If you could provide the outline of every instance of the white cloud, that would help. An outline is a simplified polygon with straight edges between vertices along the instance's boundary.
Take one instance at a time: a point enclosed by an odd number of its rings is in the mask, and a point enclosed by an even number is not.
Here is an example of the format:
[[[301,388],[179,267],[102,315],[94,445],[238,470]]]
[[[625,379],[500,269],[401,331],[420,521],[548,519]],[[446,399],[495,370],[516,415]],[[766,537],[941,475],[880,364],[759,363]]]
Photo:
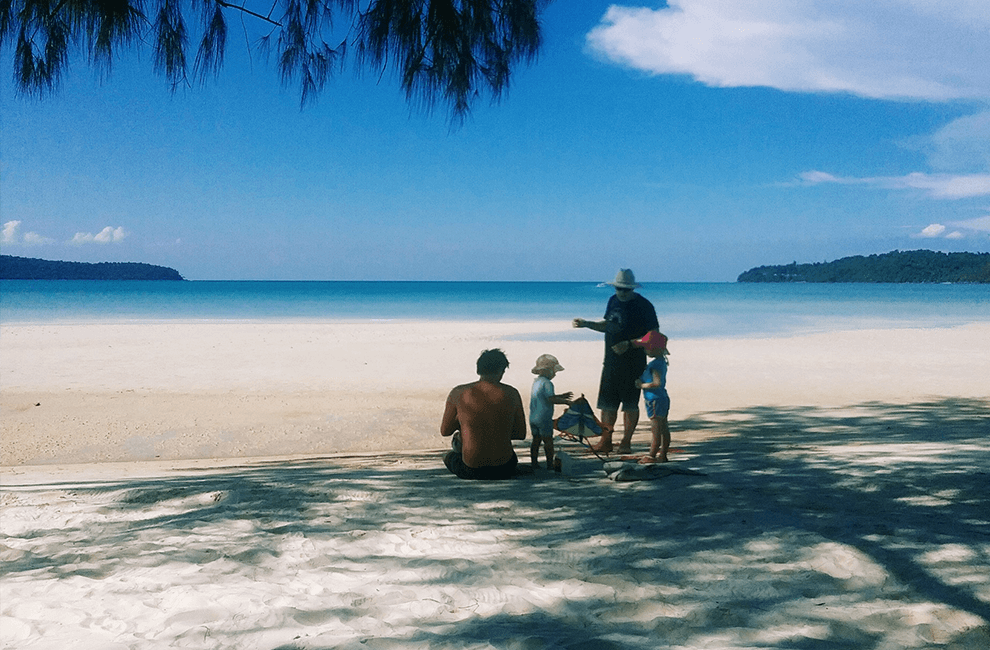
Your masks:
[[[809,171],[799,174],[799,179],[807,184],[833,183],[838,184],[861,184],[886,189],[904,190],[909,189],[923,190],[931,197],[941,199],[962,199],[990,195],[990,174],[965,174],[961,175],[941,174],[930,174],[917,172],[898,177],[839,177],[820,171]]]
[[[990,233],[990,215],[986,216],[962,221],[951,222],[950,225],[956,228],[978,232]]]
[[[653,74],[684,74],[713,87],[763,86],[798,92],[845,92],[871,98],[946,101],[958,99],[990,99],[990,41],[990,14],[985,0],[891,0],[867,2],[860,0],[670,0],[665,8],[611,6],[598,26],[586,36],[591,49],[612,61]]]
[[[0,242],[7,244],[15,244],[22,243],[26,245],[42,245],[54,243],[53,239],[41,235],[35,232],[25,232],[23,236],[19,235],[19,230],[22,222],[18,220],[14,220],[4,223],[0,237]]]
[[[925,238],[934,238],[939,236],[947,229],[943,224],[931,224],[922,230],[917,236]]]
[[[22,222],[20,221],[9,221],[3,224],[2,233],[0,236],[0,242],[5,243],[14,243],[16,240],[18,228]]]
[[[877,180],[881,185],[894,189],[920,189],[925,191],[935,198],[958,199],[990,195],[990,174],[979,174],[957,175],[912,173],[905,176]]]
[[[122,227],[113,228],[108,226],[95,236],[94,239],[98,242],[105,243],[121,241],[126,237],[126,234]]]
[[[45,245],[54,243],[54,239],[43,236],[35,232],[26,232],[23,237],[23,242],[28,245]]]
[[[918,238],[942,238],[954,240],[964,239],[970,235],[990,233],[990,215],[963,221],[948,222],[948,226],[936,223],[931,224],[912,236]],[[954,229],[949,231],[949,227]]]
[[[932,135],[925,138],[920,147],[927,155],[929,164],[936,170],[945,171],[961,171],[969,169],[990,170],[990,110],[958,118],[940,129]]]
[[[115,243],[123,240],[128,235],[122,227],[115,228],[108,226],[95,235],[89,233],[77,232],[70,243],[81,245],[91,243],[99,243],[103,244],[110,243]]]
[[[798,176],[804,181],[811,184],[826,183],[840,183],[847,182],[829,173],[812,170],[814,171],[803,172]]]

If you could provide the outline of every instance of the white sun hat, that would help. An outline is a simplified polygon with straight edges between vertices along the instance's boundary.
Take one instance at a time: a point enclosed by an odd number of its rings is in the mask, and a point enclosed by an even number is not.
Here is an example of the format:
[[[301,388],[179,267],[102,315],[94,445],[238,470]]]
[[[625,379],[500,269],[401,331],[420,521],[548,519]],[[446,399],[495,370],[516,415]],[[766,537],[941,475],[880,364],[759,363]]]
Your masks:
[[[533,374],[537,374],[542,370],[547,369],[551,369],[555,372],[562,372],[564,369],[559,363],[555,356],[548,354],[544,354],[537,358],[536,364],[531,371]]]
[[[605,284],[621,288],[631,289],[640,287],[641,285],[636,282],[634,272],[630,269],[620,269],[617,273],[614,281],[605,283]]]

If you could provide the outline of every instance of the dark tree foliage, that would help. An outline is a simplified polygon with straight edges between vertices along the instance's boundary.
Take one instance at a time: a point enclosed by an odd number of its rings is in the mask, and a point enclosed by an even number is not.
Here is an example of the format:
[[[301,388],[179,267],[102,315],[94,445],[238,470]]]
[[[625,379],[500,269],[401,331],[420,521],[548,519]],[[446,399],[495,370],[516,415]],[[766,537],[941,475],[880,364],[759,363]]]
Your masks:
[[[0,279],[9,280],[184,280],[177,270],[166,267],[140,263],[91,263],[55,261],[6,255],[1,255],[0,260]]]
[[[15,84],[24,92],[42,95],[56,90],[73,57],[84,56],[92,64],[107,71],[123,49],[150,46],[155,70],[175,85],[216,74],[222,67],[227,44],[229,18],[238,17],[237,29],[247,31],[250,22],[261,50],[274,54],[275,65],[284,84],[298,84],[303,105],[324,89],[332,74],[340,68],[352,49],[355,64],[382,73],[388,68],[396,71],[408,98],[422,100],[429,108],[440,102],[449,106],[454,117],[463,118],[476,96],[487,94],[496,101],[507,88],[513,64],[534,60],[541,42],[539,18],[547,0],[0,0],[0,47],[13,46]]]
[[[898,251],[877,255],[849,257],[830,262],[756,267],[741,274],[737,282],[852,282],[901,283],[990,283],[990,253],[946,253],[923,250],[910,251]]]

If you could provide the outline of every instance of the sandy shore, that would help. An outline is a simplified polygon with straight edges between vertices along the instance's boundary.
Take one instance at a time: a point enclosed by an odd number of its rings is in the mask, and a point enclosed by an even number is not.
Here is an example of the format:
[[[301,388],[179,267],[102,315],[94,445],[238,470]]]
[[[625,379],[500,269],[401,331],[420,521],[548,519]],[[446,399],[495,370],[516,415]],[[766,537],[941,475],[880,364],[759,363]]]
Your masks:
[[[532,362],[542,352],[557,354],[565,368],[554,384],[594,398],[602,342],[559,323],[467,323],[225,324],[24,325],[0,328],[2,423],[0,442],[0,646],[7,648],[282,648],[987,648],[990,644],[990,415],[985,369],[990,367],[990,325],[949,329],[844,331],[768,339],[697,339],[671,342],[673,466],[695,472],[624,484],[607,479],[598,462],[571,449],[579,468],[566,477],[545,471],[499,484],[467,484],[448,475],[438,461],[437,421],[449,386],[473,379],[473,361],[484,347],[502,347],[513,363],[506,380],[526,392]],[[649,443],[645,422],[633,441],[640,450]]]
[[[566,368],[555,380],[556,389],[584,393],[595,402],[603,343],[594,333],[570,329],[569,323],[479,323],[393,322],[326,324],[94,324],[47,326],[4,326],[0,331],[1,465],[183,459],[428,449],[442,444],[436,434],[446,392],[454,385],[475,379],[474,362],[482,349],[501,346],[512,362],[505,380],[526,394],[532,381],[530,369],[539,353],[554,353]],[[704,339],[671,341],[671,421],[754,406],[843,407],[874,401],[903,404],[942,398],[986,398],[990,392],[985,375],[990,363],[990,325],[982,324],[958,328],[844,331],[769,339]],[[635,439],[645,445],[649,435],[644,421]]]

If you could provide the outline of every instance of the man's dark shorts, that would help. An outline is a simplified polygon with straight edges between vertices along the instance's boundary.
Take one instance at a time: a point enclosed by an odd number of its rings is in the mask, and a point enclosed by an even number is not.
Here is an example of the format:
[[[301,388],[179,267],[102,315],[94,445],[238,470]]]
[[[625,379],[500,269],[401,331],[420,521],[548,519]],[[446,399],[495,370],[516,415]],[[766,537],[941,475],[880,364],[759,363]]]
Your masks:
[[[499,480],[513,478],[516,474],[518,459],[514,452],[510,460],[504,465],[473,468],[464,464],[461,454],[456,451],[450,451],[444,457],[444,464],[451,472],[460,478],[471,480]]]
[[[626,411],[638,411],[641,393],[640,389],[636,387],[635,382],[642,374],[647,364],[645,355],[627,353],[628,357],[614,357],[606,359],[601,375],[597,405],[597,409],[611,411]]]

